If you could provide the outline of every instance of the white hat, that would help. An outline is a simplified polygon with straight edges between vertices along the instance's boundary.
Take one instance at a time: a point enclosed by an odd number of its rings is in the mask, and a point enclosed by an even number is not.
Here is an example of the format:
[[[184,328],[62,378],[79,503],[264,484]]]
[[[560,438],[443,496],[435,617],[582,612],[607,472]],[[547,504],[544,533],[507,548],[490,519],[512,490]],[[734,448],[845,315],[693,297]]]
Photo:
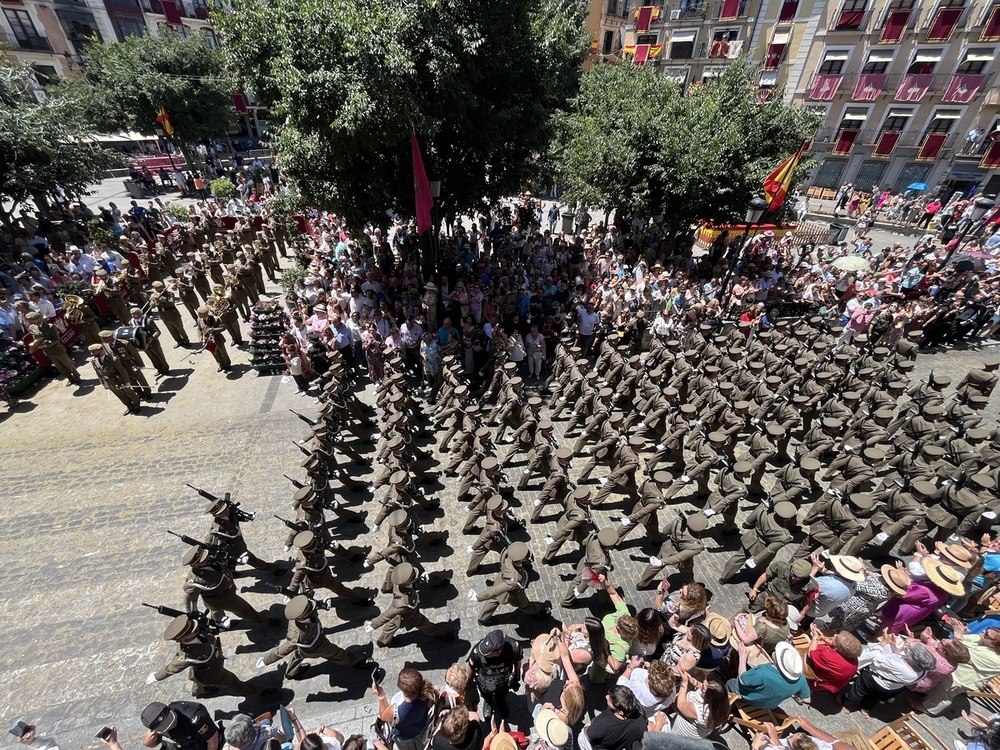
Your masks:
[[[564,748],[569,744],[571,736],[569,728],[555,713],[552,709],[542,709],[535,721],[535,728],[540,738],[553,748]]]
[[[785,678],[791,681],[796,681],[802,676],[803,670],[803,662],[801,656],[792,645],[786,642],[781,642],[775,647],[774,656],[775,663],[778,669]]]

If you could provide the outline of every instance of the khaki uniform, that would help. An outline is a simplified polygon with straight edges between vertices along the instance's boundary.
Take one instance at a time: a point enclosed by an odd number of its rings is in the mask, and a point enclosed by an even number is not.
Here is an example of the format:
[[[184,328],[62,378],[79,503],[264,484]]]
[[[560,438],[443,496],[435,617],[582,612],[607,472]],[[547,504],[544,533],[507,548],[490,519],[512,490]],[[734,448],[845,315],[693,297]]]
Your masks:
[[[165,290],[154,294],[154,303],[156,307],[161,321],[176,344],[181,345],[191,343],[184,327],[180,312],[177,307],[177,301],[172,292]]]
[[[188,612],[196,609],[199,596],[216,622],[221,621],[227,611],[242,619],[254,622],[265,622],[266,618],[238,594],[230,574],[213,563],[202,567],[191,569],[183,588]]]
[[[324,550],[316,549],[310,551],[298,550],[295,567],[289,589],[293,592],[309,593],[318,588],[326,588],[353,604],[364,604],[368,602],[367,598],[359,594],[335,578],[327,560]]]
[[[572,606],[575,600],[581,596],[589,588],[583,581],[584,570],[589,569],[596,574],[607,574],[612,569],[609,552],[599,543],[597,531],[593,531],[588,536],[584,546],[585,551],[582,559],[578,563],[576,573],[567,590],[562,601],[562,606]]]
[[[209,688],[216,688],[236,695],[247,696],[255,694],[260,690],[245,682],[224,666],[225,660],[220,640],[217,635],[201,633],[191,642],[177,642],[178,651],[174,658],[162,669],[154,673],[156,680],[161,680],[189,669],[193,687],[192,694],[195,698],[214,694]]]
[[[199,316],[195,322],[201,339],[206,345],[222,370],[228,370],[232,364],[225,345],[226,341],[222,333],[222,326],[215,316],[210,313],[203,318]]]
[[[888,534],[888,539],[878,545],[883,549],[888,551],[906,532],[924,519],[927,511],[911,494],[900,489],[893,489],[882,493],[878,499],[886,504],[873,515],[864,529],[858,533],[844,549],[843,554],[856,556],[878,533]]]
[[[676,567],[685,583],[694,582],[694,558],[706,549],[701,541],[692,534],[683,516],[675,516],[665,524],[661,535],[664,540],[656,557],[662,564],[648,564],[637,583],[637,587],[642,588],[649,586],[658,578],[663,570],[669,567]]]
[[[762,505],[752,512],[743,524],[743,528],[748,530],[740,536],[742,549],[734,554],[727,562],[720,580],[727,583],[750,560],[754,560],[754,570],[761,571],[767,567],[781,549],[791,543],[793,538],[788,529],[781,525],[772,511]]]
[[[395,586],[393,590],[393,598],[390,606],[371,621],[371,627],[375,629],[382,628],[376,642],[381,646],[389,646],[395,634],[401,629],[415,629],[426,635],[438,638],[448,637],[447,629],[441,625],[431,622],[419,610],[419,596],[413,588],[408,586]]]
[[[112,355],[106,352],[90,359],[91,363],[102,385],[114,395],[131,411],[137,411],[140,407],[140,400],[137,392],[133,389],[126,368]]]
[[[288,622],[288,629],[284,640],[264,655],[263,660],[266,665],[271,665],[289,656],[285,677],[294,679],[300,673],[304,659],[324,659],[343,666],[356,666],[363,658],[353,655],[330,641],[324,633],[320,619],[314,615],[307,620],[292,620]]]
[[[499,577],[497,581],[487,589],[477,592],[475,600],[485,603],[478,617],[479,624],[487,624],[498,608],[504,604],[508,604],[528,615],[537,615],[543,611],[543,605],[529,600],[525,592],[528,581],[528,573],[526,567],[519,567],[511,560],[507,548],[501,553]]]
[[[582,546],[588,534],[594,527],[592,516],[589,506],[580,504],[571,494],[566,500],[566,510],[557,523],[556,531],[543,557],[543,562],[550,562],[558,553],[564,543],[571,538]]]
[[[79,383],[81,379],[79,372],[64,346],[59,342],[59,330],[50,323],[41,322],[29,325],[28,330],[33,339],[29,345],[29,350],[33,352],[41,349],[60,373],[72,383]]]

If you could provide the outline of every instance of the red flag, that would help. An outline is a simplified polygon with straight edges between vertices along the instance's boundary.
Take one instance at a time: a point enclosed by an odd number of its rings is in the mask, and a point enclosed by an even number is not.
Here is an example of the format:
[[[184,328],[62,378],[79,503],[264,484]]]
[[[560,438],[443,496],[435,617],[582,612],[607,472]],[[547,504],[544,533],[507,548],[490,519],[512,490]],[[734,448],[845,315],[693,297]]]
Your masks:
[[[433,200],[419,145],[415,133],[411,131],[411,142],[413,165],[417,229],[418,235],[432,228],[431,211],[433,204]]]
[[[782,204],[789,188],[796,168],[801,160],[802,147],[797,152],[789,157],[764,180],[763,189],[768,201],[768,211],[774,213]]]

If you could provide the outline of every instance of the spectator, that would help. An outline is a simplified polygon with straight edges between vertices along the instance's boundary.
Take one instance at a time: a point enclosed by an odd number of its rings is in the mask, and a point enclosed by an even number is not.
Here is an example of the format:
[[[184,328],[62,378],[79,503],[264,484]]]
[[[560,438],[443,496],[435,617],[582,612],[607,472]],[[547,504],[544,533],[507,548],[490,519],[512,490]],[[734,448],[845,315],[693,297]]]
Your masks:
[[[728,690],[738,694],[756,708],[775,709],[785,700],[792,697],[807,703],[811,696],[810,689],[803,675],[803,660],[792,645],[785,643],[779,644],[775,649],[772,662],[748,669],[747,665],[748,647],[738,641],[736,647],[739,655],[738,676],[727,683]]]
[[[431,712],[438,698],[437,689],[416,670],[411,668],[405,668],[399,672],[397,680],[398,693],[389,701],[381,685],[373,684],[372,689],[378,698],[378,717],[381,721],[391,725],[394,739],[393,746],[398,750],[422,750],[424,741],[431,728]]]
[[[806,657],[805,674],[812,690],[823,690],[837,695],[847,686],[858,670],[858,660],[862,652],[862,644],[854,635],[846,631],[841,631],[832,636],[826,636],[815,623],[812,627],[812,637],[809,650]]]

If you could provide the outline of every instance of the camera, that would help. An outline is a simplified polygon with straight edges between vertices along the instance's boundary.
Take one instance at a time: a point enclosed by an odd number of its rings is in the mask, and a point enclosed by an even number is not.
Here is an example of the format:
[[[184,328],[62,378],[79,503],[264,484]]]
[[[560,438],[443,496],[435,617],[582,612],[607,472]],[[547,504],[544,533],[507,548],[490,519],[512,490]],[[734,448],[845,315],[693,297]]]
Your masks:
[[[105,726],[100,729],[95,735],[96,738],[106,741],[110,738],[113,730],[109,727]]]
[[[20,739],[27,735],[32,729],[31,725],[19,720],[14,725],[9,728],[8,733]]]
[[[386,676],[386,670],[380,666],[376,666],[371,673],[372,683],[376,685],[381,685],[384,680]]]

